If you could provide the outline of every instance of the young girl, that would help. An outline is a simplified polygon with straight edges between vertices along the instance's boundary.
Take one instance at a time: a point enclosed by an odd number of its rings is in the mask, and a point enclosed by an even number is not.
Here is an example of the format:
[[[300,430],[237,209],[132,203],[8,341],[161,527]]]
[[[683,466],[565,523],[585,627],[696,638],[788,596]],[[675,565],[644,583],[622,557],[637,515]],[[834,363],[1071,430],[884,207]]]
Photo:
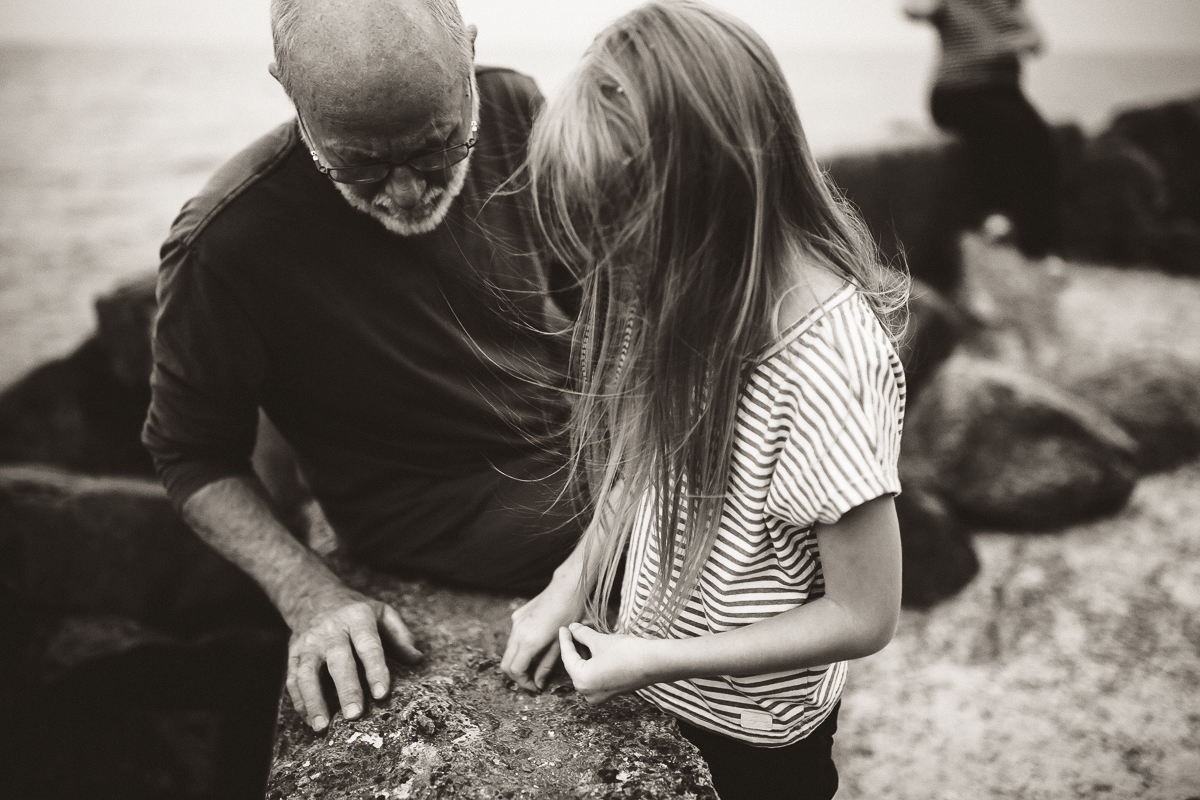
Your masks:
[[[635,9],[602,33],[535,126],[528,158],[542,227],[556,256],[575,269],[584,290],[573,359],[579,391],[571,422],[576,472],[598,511],[590,528],[547,590],[518,611],[502,668],[522,686],[540,689],[559,654],[578,691],[591,703],[631,690],[680,719],[680,729],[705,755],[721,798],[832,797],[838,782],[830,751],[847,660],[874,653],[890,641],[901,597],[899,537],[892,498],[899,490],[896,466],[904,401],[904,377],[889,334],[902,322],[907,279],[880,266],[863,226],[831,190],[810,154],[782,72],[764,42],[742,22],[697,2],[662,2]],[[624,561],[619,616],[611,626],[605,613]]]

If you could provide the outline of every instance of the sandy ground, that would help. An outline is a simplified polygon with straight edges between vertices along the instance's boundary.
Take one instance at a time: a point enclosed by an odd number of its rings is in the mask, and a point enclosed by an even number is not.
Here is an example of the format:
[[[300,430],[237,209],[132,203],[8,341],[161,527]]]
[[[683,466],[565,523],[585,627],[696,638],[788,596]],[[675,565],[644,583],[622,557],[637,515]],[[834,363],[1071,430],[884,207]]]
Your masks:
[[[853,665],[836,746],[844,785],[838,799],[879,798],[950,800],[977,798],[1159,798],[1173,800],[1200,797],[1200,463],[1142,479],[1125,511],[1114,517],[1052,534],[979,533],[976,537],[982,572],[962,594],[927,612],[905,611],[897,638],[883,652]],[[1120,352],[1162,350],[1200,362],[1200,282],[1143,272],[1071,265],[1070,282],[1060,297],[1064,335],[1063,375],[1086,371]]]

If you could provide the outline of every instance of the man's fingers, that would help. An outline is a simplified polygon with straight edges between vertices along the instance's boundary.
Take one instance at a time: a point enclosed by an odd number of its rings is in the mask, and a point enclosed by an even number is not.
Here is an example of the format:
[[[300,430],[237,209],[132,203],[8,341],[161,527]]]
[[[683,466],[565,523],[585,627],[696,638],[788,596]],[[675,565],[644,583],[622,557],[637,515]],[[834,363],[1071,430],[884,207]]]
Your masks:
[[[352,631],[351,637],[354,648],[363,667],[371,694],[376,699],[382,698],[390,687],[390,674],[386,664],[385,655],[377,628],[371,627]]]
[[[308,717],[302,695],[300,691],[296,676],[298,659],[292,657],[289,661],[286,683],[286,687],[296,713],[303,719],[307,721]]]
[[[356,662],[353,654],[348,646],[341,646],[328,651],[326,658],[326,662],[330,675],[333,680],[344,716],[348,719],[356,718],[361,714],[363,703],[362,689],[359,682]]]
[[[390,606],[384,603],[380,622],[389,639],[400,651],[402,660],[408,663],[415,663],[423,659],[423,653],[417,649],[411,634],[398,613]]]
[[[534,676],[534,681],[539,691],[545,688],[546,682],[559,656],[560,646],[557,640],[551,643],[539,663]]]
[[[296,681],[306,713],[307,721],[315,731],[320,731],[327,727],[329,717],[318,676],[319,665],[314,657],[301,657],[297,668]]]

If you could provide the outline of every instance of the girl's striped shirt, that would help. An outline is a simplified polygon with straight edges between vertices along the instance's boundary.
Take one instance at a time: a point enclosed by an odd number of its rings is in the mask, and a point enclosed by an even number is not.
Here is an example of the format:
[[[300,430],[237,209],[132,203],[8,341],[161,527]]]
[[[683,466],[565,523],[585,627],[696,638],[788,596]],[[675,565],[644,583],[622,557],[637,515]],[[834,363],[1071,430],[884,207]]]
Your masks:
[[[905,397],[904,377],[899,358],[869,306],[849,283],[787,330],[752,370],[738,403],[734,459],[718,537],[696,587],[680,615],[664,633],[670,639],[718,633],[762,620],[822,597],[824,584],[814,525],[834,523],[847,511],[877,497],[900,492],[897,465]],[[830,665],[741,678],[725,676],[651,685],[638,693],[664,710],[710,730],[762,746],[784,746],[805,737],[827,717],[840,697],[846,674],[845,661]],[[629,542],[620,614],[621,629],[638,635],[663,637],[664,632],[632,624],[647,600],[660,564],[652,514],[644,513]]]

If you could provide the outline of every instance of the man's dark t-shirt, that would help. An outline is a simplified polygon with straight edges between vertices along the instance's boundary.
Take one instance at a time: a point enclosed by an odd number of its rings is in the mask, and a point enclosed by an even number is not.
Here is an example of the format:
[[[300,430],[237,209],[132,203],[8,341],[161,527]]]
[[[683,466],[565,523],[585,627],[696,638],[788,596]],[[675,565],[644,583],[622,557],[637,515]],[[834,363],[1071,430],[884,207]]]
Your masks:
[[[523,464],[522,480],[537,472],[528,466],[563,411],[555,385],[561,376],[544,271],[535,253],[532,224],[520,192],[494,193],[518,170],[539,96],[532,80],[508,70],[478,68],[479,132],[465,186],[442,225],[429,234],[401,238],[350,205],[313,163],[292,122],[282,126],[235,157],[184,207],[162,249],[152,402],[144,437],[172,499],[180,506],[196,490],[219,479],[248,473],[260,406],[297,451],[315,493],[348,549],[398,561],[456,530],[481,511],[510,464]]]

